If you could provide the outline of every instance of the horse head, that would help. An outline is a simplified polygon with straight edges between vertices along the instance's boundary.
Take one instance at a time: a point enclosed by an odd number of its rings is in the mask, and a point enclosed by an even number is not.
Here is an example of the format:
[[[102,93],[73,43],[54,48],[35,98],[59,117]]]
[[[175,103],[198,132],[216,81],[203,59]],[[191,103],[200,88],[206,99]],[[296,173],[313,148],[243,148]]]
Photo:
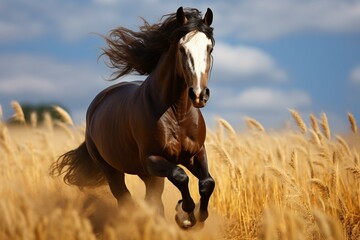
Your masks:
[[[178,44],[178,53],[177,70],[179,74],[186,82],[188,89],[188,95],[194,107],[201,108],[205,106],[210,96],[210,90],[207,86],[212,64],[212,58],[211,54],[213,49],[213,42],[203,31],[196,29],[198,30],[193,30],[184,35],[180,40]],[[188,24],[188,20],[185,15],[182,6],[177,11],[176,16],[177,20],[180,25],[184,25]],[[209,26],[211,25],[213,17],[212,11],[208,7],[206,14],[202,20],[202,24]]]

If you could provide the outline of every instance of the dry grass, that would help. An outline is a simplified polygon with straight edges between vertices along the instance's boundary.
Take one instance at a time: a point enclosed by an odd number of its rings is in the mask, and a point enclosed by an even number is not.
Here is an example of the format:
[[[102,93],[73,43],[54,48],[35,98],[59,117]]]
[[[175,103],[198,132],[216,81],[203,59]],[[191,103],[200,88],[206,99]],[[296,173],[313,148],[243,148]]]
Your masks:
[[[359,139],[353,125],[351,134],[344,135],[336,134],[334,141],[330,137],[330,129],[323,116],[320,123],[326,139],[322,138],[318,128],[313,125],[311,131],[304,130],[300,120],[292,114],[302,133],[290,130],[273,132],[265,130],[259,122],[246,120],[252,127],[243,133],[236,132],[232,126],[221,118],[215,132],[209,131],[206,143],[210,170],[216,181],[216,187],[210,203],[210,216],[203,229],[183,231],[176,226],[174,219],[176,201],[181,197],[178,192],[167,180],[163,198],[165,203],[166,219],[158,216],[142,200],[144,189],[142,182],[135,177],[128,177],[127,182],[135,200],[118,208],[107,187],[82,190],[66,185],[59,179],[52,179],[48,173],[49,166],[58,155],[76,146],[83,140],[84,128],[55,123],[50,120],[43,127],[17,126],[8,126],[0,119],[0,194],[0,239],[251,239],[360,239],[360,192]],[[198,202],[197,183],[196,178],[190,178],[190,188],[193,195]]]

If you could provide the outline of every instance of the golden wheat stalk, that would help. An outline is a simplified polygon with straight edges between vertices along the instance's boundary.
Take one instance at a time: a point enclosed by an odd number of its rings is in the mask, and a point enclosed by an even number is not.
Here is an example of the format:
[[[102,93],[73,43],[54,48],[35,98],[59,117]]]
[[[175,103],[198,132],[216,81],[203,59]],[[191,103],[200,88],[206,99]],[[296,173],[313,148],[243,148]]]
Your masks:
[[[352,113],[348,113],[348,118],[351,128],[352,131],[355,135],[357,132],[357,125],[356,120]]]
[[[355,165],[358,165],[359,161],[359,156],[357,152],[355,150],[354,152],[354,161]]]
[[[237,140],[237,136],[235,130],[233,128],[225,119],[219,118],[218,121],[221,126],[225,129],[228,136],[231,142],[232,141],[234,144]]]
[[[291,155],[289,166],[290,165],[296,172],[297,168],[297,154],[296,150],[292,150]]]
[[[61,118],[64,122],[65,123],[69,125],[70,125],[74,126],[72,118],[70,117],[69,113],[59,106],[53,106],[53,107],[58,114],[59,114]]]
[[[306,125],[300,115],[297,111],[293,109],[289,109],[290,112],[297,125],[300,129],[301,133],[306,133],[307,129]]]
[[[271,173],[276,177],[284,182],[288,183],[292,188],[294,188],[296,187],[294,182],[296,181],[288,175],[284,170],[277,167],[273,165],[269,165],[265,167],[268,169],[270,173]]]
[[[54,130],[53,129],[53,121],[51,116],[49,112],[47,111],[46,110],[43,114],[43,123],[46,128],[50,131]]]
[[[360,178],[360,171],[359,167],[348,167],[345,169],[352,173],[355,178],[359,180]]]
[[[256,120],[252,118],[248,117],[246,117],[244,118],[249,129],[256,129],[261,132],[265,132],[265,128]]]
[[[224,131],[223,126],[218,122],[220,121],[217,121],[216,130],[216,139],[219,144],[222,144],[223,142]]]
[[[71,138],[73,138],[73,132],[71,131],[66,123],[59,121],[54,121],[54,125],[59,127],[61,129]]]
[[[323,211],[318,210],[320,209],[315,209],[311,212],[314,217],[314,227],[316,227],[318,233],[322,240],[323,239],[333,240],[338,239],[348,239],[343,236],[342,232],[342,228],[338,226],[332,218],[328,217],[326,213]],[[310,235],[308,239],[312,239],[314,237]]]
[[[13,119],[22,123],[25,123],[25,117],[22,109],[21,106],[18,101],[13,101],[12,100],[11,105],[14,111],[14,115],[12,116],[12,120]]]
[[[324,113],[322,113],[321,116],[321,122],[320,124],[322,128],[324,134],[327,139],[329,140],[331,139],[331,135],[330,128],[328,122],[327,115]]]
[[[319,139],[322,144],[324,141],[324,137],[322,133],[321,132],[317,132],[318,139]]]
[[[310,183],[317,188],[321,192],[323,196],[327,198],[330,197],[330,193],[329,189],[321,180],[316,178],[313,178],[309,180],[309,184]]]
[[[315,116],[313,115],[315,114],[310,114],[310,118],[311,126],[314,132],[317,133],[319,132],[319,128],[317,120]]]
[[[351,155],[351,151],[350,148],[346,142],[345,139],[338,135],[335,135],[335,136],[337,140],[340,144],[346,151],[348,155]]]
[[[35,128],[37,125],[37,114],[34,110],[32,113],[31,111],[30,118],[30,122],[32,127]]]
[[[320,141],[319,136],[314,130],[310,129],[311,139],[314,144],[319,147],[321,146],[321,139]]]

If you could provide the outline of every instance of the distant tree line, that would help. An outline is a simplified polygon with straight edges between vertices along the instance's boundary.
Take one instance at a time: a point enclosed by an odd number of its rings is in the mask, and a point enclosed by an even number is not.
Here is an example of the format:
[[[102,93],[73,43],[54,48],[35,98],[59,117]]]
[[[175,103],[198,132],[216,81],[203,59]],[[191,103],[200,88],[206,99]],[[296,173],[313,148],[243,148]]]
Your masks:
[[[54,105],[60,106],[69,113],[68,109],[58,104],[37,104],[21,103],[21,107],[24,114],[25,120],[29,124],[31,120],[31,114],[36,114],[37,118],[37,123],[41,124],[44,120],[44,116],[46,112],[47,113],[51,116],[52,120],[57,120],[61,121],[61,117],[59,113],[54,109]]]

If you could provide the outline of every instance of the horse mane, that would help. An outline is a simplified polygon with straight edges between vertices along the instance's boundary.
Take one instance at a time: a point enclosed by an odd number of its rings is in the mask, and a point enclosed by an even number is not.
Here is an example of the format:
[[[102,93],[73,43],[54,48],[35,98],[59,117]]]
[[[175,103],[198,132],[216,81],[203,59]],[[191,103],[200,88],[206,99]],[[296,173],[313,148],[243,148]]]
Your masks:
[[[114,80],[131,73],[136,73],[140,75],[148,75],[155,69],[160,58],[163,52],[167,51],[170,46],[173,42],[177,42],[188,33],[194,30],[204,32],[214,45],[213,28],[204,23],[200,11],[192,8],[187,8],[183,10],[187,19],[186,24],[182,25],[177,21],[176,13],[173,13],[165,15],[161,18],[159,23],[150,25],[144,18],[144,25],[140,27],[140,31],[136,32],[123,27],[119,27],[110,31],[107,37],[106,35],[104,38],[108,46],[102,49],[103,53],[101,55],[109,58],[109,62],[106,63],[110,68],[115,69],[111,79]]]

